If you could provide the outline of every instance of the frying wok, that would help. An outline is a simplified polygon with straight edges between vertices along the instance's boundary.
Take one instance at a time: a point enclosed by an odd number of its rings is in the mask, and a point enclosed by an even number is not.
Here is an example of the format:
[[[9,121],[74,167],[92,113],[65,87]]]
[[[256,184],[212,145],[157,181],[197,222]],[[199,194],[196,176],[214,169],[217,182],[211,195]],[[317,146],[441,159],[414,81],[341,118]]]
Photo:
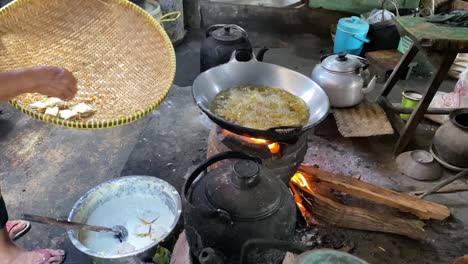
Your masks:
[[[307,77],[295,71],[276,65],[257,61],[253,55],[247,51],[239,50],[234,52],[231,60],[227,63],[210,69],[202,73],[196,78],[192,87],[192,93],[195,101],[202,111],[215,123],[221,127],[234,133],[245,136],[264,139],[277,142],[287,141],[296,138],[302,133],[316,125],[324,119],[328,113],[330,105],[328,97],[319,85]],[[234,87],[244,85],[259,85],[275,87],[283,89],[301,98],[307,104],[310,116],[308,122],[305,126],[294,126],[276,127],[265,130],[254,129],[241,126],[223,119],[216,115],[210,111],[211,104],[219,92]]]

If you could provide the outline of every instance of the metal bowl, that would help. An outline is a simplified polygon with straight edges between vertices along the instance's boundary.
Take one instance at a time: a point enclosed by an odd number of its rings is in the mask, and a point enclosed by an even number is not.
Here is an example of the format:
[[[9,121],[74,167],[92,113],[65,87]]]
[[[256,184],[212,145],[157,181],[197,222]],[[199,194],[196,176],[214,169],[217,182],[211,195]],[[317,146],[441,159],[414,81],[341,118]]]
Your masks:
[[[397,157],[396,161],[401,172],[405,175],[416,180],[423,181],[433,181],[439,179],[442,175],[442,169],[441,167],[430,153],[424,150],[415,150],[402,153]]]
[[[154,256],[158,243],[169,235],[176,225],[181,214],[182,208],[180,196],[174,187],[168,183],[158,178],[149,176],[127,176],[118,178],[102,183],[89,191],[75,203],[69,215],[68,220],[82,223],[86,223],[91,213],[102,204],[118,197],[144,194],[145,195],[157,197],[162,202],[159,204],[150,204],[157,211],[159,206],[166,205],[172,215],[163,217],[170,217],[170,224],[164,227],[163,231],[154,242],[145,247],[126,254],[103,254],[95,251],[82,244],[80,240],[80,231],[68,231],[69,238],[74,246],[79,250],[92,257],[100,263],[139,263],[134,260],[147,260]]]

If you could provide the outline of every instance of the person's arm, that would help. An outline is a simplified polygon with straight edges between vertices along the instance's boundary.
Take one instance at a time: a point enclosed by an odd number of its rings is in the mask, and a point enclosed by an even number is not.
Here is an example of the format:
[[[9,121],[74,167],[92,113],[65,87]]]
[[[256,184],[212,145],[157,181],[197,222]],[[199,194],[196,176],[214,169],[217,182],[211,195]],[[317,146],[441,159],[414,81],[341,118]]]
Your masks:
[[[38,93],[67,100],[72,99],[77,91],[76,80],[70,72],[62,68],[46,66],[41,66],[1,73],[0,74],[0,101],[8,100],[20,94],[27,93]]]

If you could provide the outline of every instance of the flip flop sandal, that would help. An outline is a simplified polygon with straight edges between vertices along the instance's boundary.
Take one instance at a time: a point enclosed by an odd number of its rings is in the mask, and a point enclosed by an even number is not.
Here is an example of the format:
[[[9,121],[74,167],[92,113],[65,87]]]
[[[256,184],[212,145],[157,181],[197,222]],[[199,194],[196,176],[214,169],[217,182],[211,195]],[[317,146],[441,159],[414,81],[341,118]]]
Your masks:
[[[8,233],[17,225],[21,223],[25,223],[25,227],[19,231],[14,235],[13,240],[17,240],[29,231],[31,227],[31,223],[29,221],[19,220],[15,220],[13,221],[8,221],[5,226]]]
[[[45,264],[49,259],[53,257],[49,251],[45,249],[41,249],[34,251],[42,254],[42,260],[41,260],[34,264]],[[62,256],[62,260],[55,264],[60,264],[64,263],[64,262],[66,258],[66,254]]]

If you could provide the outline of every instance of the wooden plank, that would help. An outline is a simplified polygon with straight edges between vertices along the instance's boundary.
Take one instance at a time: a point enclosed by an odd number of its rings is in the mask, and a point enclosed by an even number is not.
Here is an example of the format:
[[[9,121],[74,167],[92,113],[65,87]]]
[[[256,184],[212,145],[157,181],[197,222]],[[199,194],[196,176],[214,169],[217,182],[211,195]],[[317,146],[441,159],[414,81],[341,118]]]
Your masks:
[[[431,218],[441,220],[445,219],[450,215],[449,210],[446,206],[419,199],[411,195],[399,193],[395,191],[381,187],[355,179],[351,177],[335,174],[321,170],[315,167],[301,165],[300,170],[308,180],[314,181],[315,180],[333,189],[375,202],[381,204],[398,209],[403,212],[408,212],[422,219],[429,219]]]
[[[468,186],[458,187],[451,187],[447,186],[437,190],[439,191],[431,192],[434,194],[447,193],[464,192],[468,191]],[[420,190],[408,192],[408,194],[415,195],[420,195],[425,193],[429,191],[428,189],[426,190]]]
[[[368,60],[370,64],[375,66],[376,64],[381,68],[388,70],[395,69],[403,55],[397,50],[381,50],[377,51],[367,52],[365,55]]]
[[[319,194],[311,192],[307,189],[303,189],[297,185],[296,186],[309,194],[304,196],[304,205],[307,209],[320,224],[329,224],[344,228],[391,233],[406,236],[418,240],[423,240],[425,237],[424,224],[422,221],[414,219],[405,219],[386,214],[371,211],[363,208],[348,206],[333,201]]]

